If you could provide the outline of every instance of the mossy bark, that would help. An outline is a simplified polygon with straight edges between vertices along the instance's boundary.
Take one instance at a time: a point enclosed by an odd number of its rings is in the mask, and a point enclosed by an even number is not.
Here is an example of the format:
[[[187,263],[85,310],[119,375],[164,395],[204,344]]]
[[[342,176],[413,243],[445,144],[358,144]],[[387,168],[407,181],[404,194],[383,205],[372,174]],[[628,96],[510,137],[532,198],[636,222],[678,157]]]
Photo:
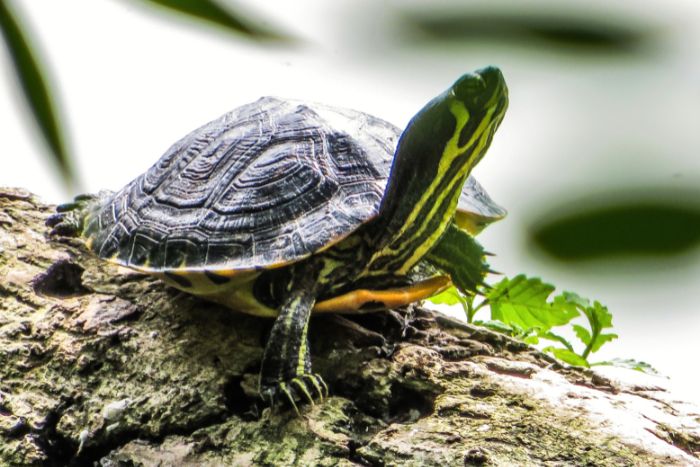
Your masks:
[[[43,222],[53,210],[22,190],[0,189],[0,465],[270,465],[700,465],[700,411],[650,384],[615,382],[585,371],[564,368],[550,358],[522,344],[483,329],[472,327],[419,307],[355,317],[325,316],[312,319],[310,336],[314,365],[330,385],[332,398],[304,409],[299,417],[292,411],[269,411],[256,398],[257,373],[271,321],[238,314],[171,289],[149,277],[109,265],[92,257],[76,239],[49,239]]]

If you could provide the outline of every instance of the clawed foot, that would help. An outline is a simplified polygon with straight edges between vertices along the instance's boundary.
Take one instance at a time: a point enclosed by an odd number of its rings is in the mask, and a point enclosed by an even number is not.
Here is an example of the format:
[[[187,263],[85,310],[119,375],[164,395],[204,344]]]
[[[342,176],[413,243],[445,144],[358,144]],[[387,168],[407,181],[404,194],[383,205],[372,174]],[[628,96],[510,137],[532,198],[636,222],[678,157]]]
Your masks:
[[[314,406],[314,399],[322,400],[328,397],[329,391],[327,386],[319,374],[310,373],[306,373],[297,376],[287,381],[282,381],[275,384],[262,384],[260,392],[261,396],[269,405],[274,407],[276,403],[285,401],[289,402],[297,414],[300,414],[297,402],[307,402]]]
[[[50,232],[50,236],[68,236],[73,237],[77,236],[81,233],[84,213],[86,207],[91,201],[95,199],[95,195],[80,195],[75,197],[73,202],[59,205],[56,208],[56,212],[46,220],[46,225],[53,228]]]

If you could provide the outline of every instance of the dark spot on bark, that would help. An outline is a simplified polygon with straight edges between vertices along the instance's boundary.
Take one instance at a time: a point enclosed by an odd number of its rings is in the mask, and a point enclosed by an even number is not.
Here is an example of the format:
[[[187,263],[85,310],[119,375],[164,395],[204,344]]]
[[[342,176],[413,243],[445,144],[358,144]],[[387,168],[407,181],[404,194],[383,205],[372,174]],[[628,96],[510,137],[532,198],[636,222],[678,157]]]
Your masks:
[[[426,391],[420,391],[402,384],[394,383],[391,388],[391,399],[389,402],[389,421],[393,423],[412,423],[433,413],[435,409],[435,401],[436,395]]]
[[[257,406],[257,400],[252,398],[247,395],[243,388],[243,375],[235,375],[228,380],[224,387],[224,402],[229,412],[238,416],[247,421],[251,421],[259,419],[260,412]]]
[[[63,298],[88,294],[91,291],[83,285],[81,279],[84,269],[80,266],[67,260],[59,260],[48,268],[46,272],[35,277],[33,281],[33,286],[34,290],[37,294]]]
[[[386,310],[381,312],[353,315],[346,315],[347,318],[357,323],[363,327],[381,335],[389,341],[394,341],[398,340],[405,334],[410,318],[392,310]]]
[[[10,438],[18,438],[22,437],[26,435],[30,432],[30,427],[27,421],[24,417],[18,417],[14,424],[9,427],[6,431],[6,435]]]
[[[486,464],[489,460],[488,451],[482,448],[479,447],[468,450],[464,457],[464,463],[465,467],[468,466],[481,465]]]
[[[494,395],[496,391],[492,388],[481,386],[474,386],[470,391],[471,396],[478,398],[485,398],[490,397]]]
[[[56,408],[48,412],[43,422],[37,423],[35,427],[31,430],[34,438],[47,456],[48,462],[43,465],[52,466],[62,466],[71,465],[70,461],[77,451],[78,447],[76,440],[72,440],[62,434],[57,430],[57,426],[66,409],[72,405],[72,401],[68,399],[61,401]]]

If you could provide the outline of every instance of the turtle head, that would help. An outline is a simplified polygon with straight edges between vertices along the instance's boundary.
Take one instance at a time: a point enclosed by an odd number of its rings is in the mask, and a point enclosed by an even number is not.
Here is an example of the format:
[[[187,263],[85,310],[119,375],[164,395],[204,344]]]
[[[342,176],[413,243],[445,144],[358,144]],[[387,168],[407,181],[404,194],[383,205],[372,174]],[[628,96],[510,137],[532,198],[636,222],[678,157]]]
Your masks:
[[[399,139],[389,179],[378,218],[381,229],[377,246],[369,267],[383,273],[405,273],[426,254],[440,238],[454,217],[462,188],[472,168],[483,158],[504,115],[508,104],[508,92],[502,72],[497,67],[487,67],[461,76],[452,86],[425,105],[411,120]]]
[[[412,156],[422,158],[424,164],[445,164],[452,161],[469,170],[478,163],[485,154],[493,136],[504,116],[508,102],[508,90],[501,72],[497,67],[487,67],[476,71],[463,75],[446,91],[429,102],[411,121],[402,136],[397,155],[402,151],[401,143],[420,148],[422,156]]]
[[[470,74],[465,74],[453,84],[446,96],[449,110],[457,122],[454,136],[458,135],[457,150],[471,153],[472,166],[476,165],[484,155],[496,130],[504,117],[508,103],[508,89],[501,71],[495,67],[487,67]]]

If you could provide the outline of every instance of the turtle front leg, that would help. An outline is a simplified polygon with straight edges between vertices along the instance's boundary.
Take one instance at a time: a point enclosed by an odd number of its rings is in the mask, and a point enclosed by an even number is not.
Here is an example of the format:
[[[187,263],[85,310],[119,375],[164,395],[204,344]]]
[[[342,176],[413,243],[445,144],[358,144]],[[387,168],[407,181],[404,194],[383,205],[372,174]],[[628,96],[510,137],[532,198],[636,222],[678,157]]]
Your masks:
[[[315,397],[322,399],[328,395],[327,385],[319,375],[312,372],[307,333],[311,312],[316,300],[318,286],[317,281],[320,267],[310,262],[294,268],[292,279],[286,297],[281,305],[263,356],[259,388],[262,398],[272,405],[281,398],[287,400],[298,414],[297,401],[306,400],[313,405]]]

